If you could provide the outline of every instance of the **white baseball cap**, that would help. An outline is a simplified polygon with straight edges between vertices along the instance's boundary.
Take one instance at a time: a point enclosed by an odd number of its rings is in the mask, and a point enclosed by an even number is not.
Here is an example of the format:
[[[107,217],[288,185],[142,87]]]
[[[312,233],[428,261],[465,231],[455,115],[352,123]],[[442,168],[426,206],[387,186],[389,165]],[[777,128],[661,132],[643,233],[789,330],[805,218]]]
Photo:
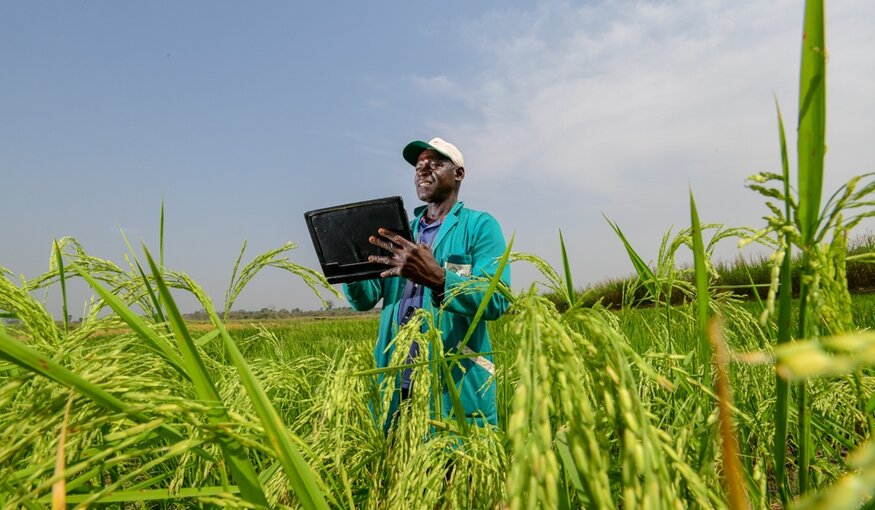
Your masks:
[[[420,155],[424,150],[431,149],[449,158],[457,167],[464,167],[464,159],[462,154],[457,147],[440,138],[436,137],[427,142],[418,140],[410,143],[405,146],[402,152],[404,159],[410,164],[415,166]]]

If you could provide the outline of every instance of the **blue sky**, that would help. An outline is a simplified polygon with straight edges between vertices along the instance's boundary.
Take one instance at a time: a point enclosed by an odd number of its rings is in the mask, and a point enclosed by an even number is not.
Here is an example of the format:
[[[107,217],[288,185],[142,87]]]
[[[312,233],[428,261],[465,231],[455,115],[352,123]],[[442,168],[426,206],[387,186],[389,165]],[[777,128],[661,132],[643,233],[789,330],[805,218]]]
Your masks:
[[[401,194],[410,209],[417,204],[410,170],[399,154],[407,141],[442,136],[464,152],[467,172],[460,196],[467,206],[492,212],[517,248],[560,264],[558,230],[562,229],[580,286],[633,271],[602,213],[618,223],[645,259],[654,258],[664,231],[689,223],[688,192],[693,188],[703,221],[760,227],[766,210],[759,198],[743,187],[745,176],[779,167],[774,98],[779,100],[794,145],[802,0],[615,1],[583,2],[442,2],[440,8],[411,2],[3,2],[0,7],[0,171],[4,190],[0,204],[0,264],[18,276],[35,277],[47,269],[52,239],[72,235],[93,255],[122,263],[126,248],[118,230],[157,249],[159,208],[166,202],[166,265],[191,275],[220,303],[242,241],[249,241],[246,259],[291,240],[300,246],[289,254],[294,262],[317,267],[302,214],[312,208]],[[827,194],[851,176],[875,169],[875,93],[875,1],[849,0],[827,4],[828,88]],[[238,299],[237,308],[319,308],[319,302],[301,282],[286,274],[268,270],[256,278]],[[525,288],[538,278],[532,268],[513,267],[515,287]],[[74,283],[72,313],[80,316],[87,290]],[[44,297],[50,310],[60,310],[56,291]],[[734,258],[738,248],[727,242],[718,254]],[[194,300],[182,299],[183,309],[195,309]]]

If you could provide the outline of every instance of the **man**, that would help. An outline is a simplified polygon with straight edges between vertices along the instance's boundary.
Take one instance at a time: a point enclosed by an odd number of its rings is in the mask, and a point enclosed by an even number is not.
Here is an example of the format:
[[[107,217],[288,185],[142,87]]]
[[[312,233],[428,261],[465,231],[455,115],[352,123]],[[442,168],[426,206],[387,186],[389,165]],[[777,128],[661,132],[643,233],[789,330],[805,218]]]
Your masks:
[[[379,334],[374,353],[378,368],[387,366],[392,355],[391,342],[400,325],[405,324],[419,307],[434,313],[442,334],[444,352],[457,352],[485,295],[485,286],[467,289],[460,293],[452,292],[473,277],[492,277],[506,248],[500,225],[487,213],[467,209],[458,199],[461,183],[465,176],[464,157],[455,146],[439,138],[428,141],[413,141],[402,150],[403,158],[414,167],[414,183],[417,195],[426,204],[416,209],[411,227],[417,242],[411,242],[384,228],[368,240],[388,251],[391,256],[371,256],[368,260],[388,266],[379,279],[345,284],[343,288],[349,302],[355,310],[369,310],[383,299]],[[460,361],[464,370],[454,369],[453,374],[468,421],[482,425],[496,423],[495,381],[490,379],[495,369],[491,355],[485,354]],[[485,321],[481,320],[461,352],[468,353],[492,352]],[[496,291],[487,302],[483,320],[495,320],[507,309],[509,302]],[[408,396],[413,383],[408,369],[398,375],[401,399]],[[442,401],[444,417],[450,413],[452,403],[445,387]],[[501,276],[503,282],[510,285],[510,271],[507,265]],[[407,361],[418,355],[420,346],[413,344]],[[392,407],[398,406],[398,398],[393,398]]]

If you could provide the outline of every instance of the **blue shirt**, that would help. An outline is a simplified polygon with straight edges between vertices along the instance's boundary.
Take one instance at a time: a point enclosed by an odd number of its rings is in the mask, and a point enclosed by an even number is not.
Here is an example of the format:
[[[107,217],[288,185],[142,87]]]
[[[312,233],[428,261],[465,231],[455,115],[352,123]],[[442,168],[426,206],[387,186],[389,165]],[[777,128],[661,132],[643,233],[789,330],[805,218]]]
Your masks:
[[[423,287],[408,280],[407,281],[401,299],[396,321],[400,327],[406,324],[417,309],[422,308],[423,300]],[[425,216],[421,218],[417,243],[431,246],[439,230],[442,223],[442,219],[429,224],[425,220]],[[402,372],[401,388],[410,388],[410,380],[412,369],[407,369]],[[414,358],[419,355],[419,348],[418,343],[414,341],[408,354],[407,363],[411,363]]]

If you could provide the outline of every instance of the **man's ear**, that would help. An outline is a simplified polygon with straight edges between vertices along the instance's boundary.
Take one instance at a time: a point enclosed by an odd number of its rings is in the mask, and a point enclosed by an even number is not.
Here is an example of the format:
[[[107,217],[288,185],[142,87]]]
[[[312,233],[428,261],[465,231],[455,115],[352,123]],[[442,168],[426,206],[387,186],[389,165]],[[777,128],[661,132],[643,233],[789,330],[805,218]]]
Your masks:
[[[464,167],[456,167],[454,176],[456,181],[460,181],[459,182],[463,180],[465,176],[465,171]]]

